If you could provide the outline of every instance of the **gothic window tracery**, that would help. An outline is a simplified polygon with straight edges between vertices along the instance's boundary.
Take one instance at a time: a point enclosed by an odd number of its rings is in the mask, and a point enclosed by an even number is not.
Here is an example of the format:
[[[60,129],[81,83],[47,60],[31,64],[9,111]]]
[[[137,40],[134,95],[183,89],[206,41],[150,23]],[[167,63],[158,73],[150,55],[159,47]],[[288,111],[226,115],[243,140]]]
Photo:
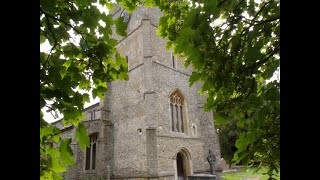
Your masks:
[[[184,100],[183,96],[178,92],[180,91],[175,91],[175,92],[171,94],[170,99],[171,121],[171,130],[175,132],[180,132],[184,133],[184,124],[185,126],[184,117]]]

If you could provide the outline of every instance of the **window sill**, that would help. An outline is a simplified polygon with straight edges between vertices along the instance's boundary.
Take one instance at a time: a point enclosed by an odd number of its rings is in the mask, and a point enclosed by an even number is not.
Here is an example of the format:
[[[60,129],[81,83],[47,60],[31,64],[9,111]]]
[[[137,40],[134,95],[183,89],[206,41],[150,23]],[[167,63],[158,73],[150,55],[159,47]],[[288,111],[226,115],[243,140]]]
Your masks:
[[[88,174],[92,174],[96,173],[96,170],[85,170],[85,173]]]
[[[170,134],[172,133],[169,134],[157,135],[157,137],[171,138],[184,139],[189,139],[200,140],[200,138],[199,137],[195,137],[186,135],[182,135]]]
[[[194,137],[185,133],[179,132],[170,131],[169,134],[169,136],[175,137],[188,138],[192,138]]]

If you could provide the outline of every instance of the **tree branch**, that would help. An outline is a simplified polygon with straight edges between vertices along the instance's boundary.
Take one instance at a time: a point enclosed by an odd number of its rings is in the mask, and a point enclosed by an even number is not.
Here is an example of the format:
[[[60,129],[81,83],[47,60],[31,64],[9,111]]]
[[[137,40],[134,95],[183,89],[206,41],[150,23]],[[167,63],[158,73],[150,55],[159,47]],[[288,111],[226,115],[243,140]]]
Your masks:
[[[266,6],[268,3],[269,5],[269,2],[265,2],[264,4],[253,18],[252,20],[252,24],[257,17],[262,11]]]
[[[228,0],[223,0],[219,2],[217,6],[218,7],[222,6],[222,4],[223,4]]]
[[[62,23],[66,25],[67,26],[71,27],[77,34],[81,36],[81,39],[85,41],[86,45],[89,47],[88,43],[86,39],[83,35],[86,35],[92,38],[94,38],[93,36],[87,33],[83,32],[79,30],[68,22],[67,22],[56,17],[52,15],[51,15],[40,8],[40,12],[43,13],[48,19],[48,17],[52,19]],[[83,51],[89,58],[90,59],[91,57],[82,46],[80,46]]]
[[[238,7],[239,5],[240,7],[240,3],[241,5],[244,1],[245,0],[241,0],[235,7],[233,11],[235,11]]]
[[[256,66],[259,66],[263,64],[268,61],[270,57],[277,53],[280,49],[280,44],[277,44],[277,45],[274,50],[271,51],[267,54],[265,55],[269,55],[267,57],[263,59],[256,63]]]
[[[258,23],[254,24],[254,26],[262,24],[267,23],[278,20],[279,18],[280,20],[280,17],[277,17],[263,21],[254,21]]]
[[[45,16],[47,22],[47,26],[50,33],[51,33],[54,40],[54,44],[50,51],[46,60],[43,66],[44,69],[47,62],[48,62],[51,57],[52,52],[54,48],[58,45],[58,42],[55,36],[55,35],[52,30],[50,25],[51,25],[49,18],[46,16],[46,13]]]

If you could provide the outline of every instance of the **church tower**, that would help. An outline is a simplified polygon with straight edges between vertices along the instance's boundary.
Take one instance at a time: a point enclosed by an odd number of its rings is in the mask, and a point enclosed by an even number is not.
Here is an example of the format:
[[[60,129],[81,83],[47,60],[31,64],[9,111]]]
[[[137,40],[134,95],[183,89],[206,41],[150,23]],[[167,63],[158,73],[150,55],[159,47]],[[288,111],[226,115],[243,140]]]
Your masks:
[[[118,6],[112,13],[115,18],[122,16],[128,24],[127,37],[114,36],[118,41],[117,48],[121,55],[127,59],[129,80],[108,83],[109,90],[100,102],[86,109],[87,118],[84,123],[90,136],[91,146],[83,153],[76,142],[73,147],[77,165],[68,169],[65,179],[84,179],[88,178],[103,179],[147,179],[151,178],[160,179],[186,179],[189,175],[209,173],[210,166],[207,160],[209,149],[213,152],[217,160],[220,159],[220,150],[218,138],[214,128],[212,112],[203,112],[203,107],[205,100],[205,96],[199,96],[197,92],[200,88],[200,84],[194,84],[191,88],[188,81],[191,74],[191,68],[184,68],[183,62],[173,55],[171,51],[165,49],[165,40],[156,35],[157,25],[162,12],[156,8],[139,8],[130,15]],[[65,130],[66,136],[73,131],[72,129]]]

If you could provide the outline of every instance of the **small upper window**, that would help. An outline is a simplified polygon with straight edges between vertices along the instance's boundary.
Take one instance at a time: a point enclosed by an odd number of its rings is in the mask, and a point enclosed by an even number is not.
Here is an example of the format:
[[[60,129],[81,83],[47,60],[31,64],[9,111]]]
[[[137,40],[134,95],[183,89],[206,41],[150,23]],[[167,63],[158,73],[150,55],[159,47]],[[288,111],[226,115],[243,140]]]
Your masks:
[[[172,67],[175,68],[176,68],[176,63],[173,55],[172,58]]]
[[[128,59],[128,55],[126,55],[126,59],[128,70],[129,68]]]
[[[172,58],[172,62],[173,68],[176,68],[176,64],[174,55],[172,53],[172,57],[170,58]]]
[[[93,110],[92,112],[91,110],[90,116],[90,120],[95,120],[95,110]]]
[[[197,127],[195,123],[192,123],[192,134],[193,136],[197,136]]]

